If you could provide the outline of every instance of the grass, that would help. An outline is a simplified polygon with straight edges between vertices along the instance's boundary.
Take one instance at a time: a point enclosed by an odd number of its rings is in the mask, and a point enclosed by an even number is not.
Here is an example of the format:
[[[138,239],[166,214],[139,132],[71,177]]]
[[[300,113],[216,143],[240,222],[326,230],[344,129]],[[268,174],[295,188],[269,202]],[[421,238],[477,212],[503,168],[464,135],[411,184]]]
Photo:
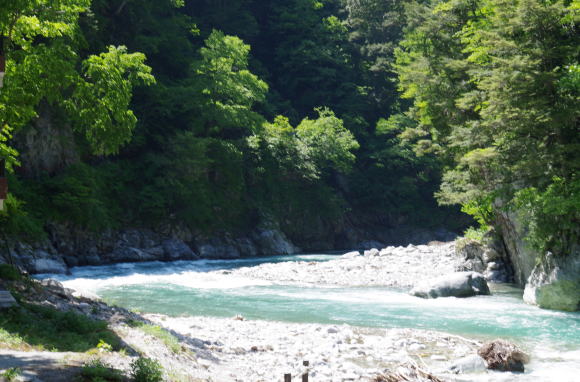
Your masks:
[[[103,321],[95,321],[77,313],[69,312],[62,312],[49,307],[21,303],[21,305],[0,311],[0,345],[14,349],[27,350],[33,349],[38,350],[83,352],[96,347],[102,340],[115,348],[119,348],[120,340],[116,334],[107,328],[107,323]]]
[[[128,322],[129,326],[139,329],[145,333],[150,335],[158,339],[166,345],[172,352],[176,354],[182,351],[182,348],[180,344],[178,339],[173,335],[164,329],[158,326],[154,325],[147,324],[137,321],[132,320]]]
[[[78,379],[79,382],[121,382],[126,380],[119,370],[113,369],[104,364],[101,360],[95,359],[83,366],[80,376]]]

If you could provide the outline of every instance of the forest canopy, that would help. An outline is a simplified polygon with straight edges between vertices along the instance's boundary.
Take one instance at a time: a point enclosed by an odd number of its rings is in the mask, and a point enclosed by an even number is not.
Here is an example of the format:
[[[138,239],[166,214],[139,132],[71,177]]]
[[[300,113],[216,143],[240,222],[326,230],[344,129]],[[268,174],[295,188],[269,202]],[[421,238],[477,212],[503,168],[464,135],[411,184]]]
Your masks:
[[[527,214],[531,243],[544,250],[563,248],[578,234],[578,128],[580,76],[578,61],[578,1],[507,0],[241,0],[219,1],[197,0],[0,0],[0,48],[7,61],[4,86],[0,91],[0,153],[12,169],[7,210],[2,213],[2,229],[6,234],[43,233],[47,222],[61,222],[96,231],[123,226],[185,225],[194,230],[207,233],[243,231],[266,219],[277,221],[283,231],[299,243],[315,236],[327,236],[348,228],[408,226],[462,230],[470,221],[458,213],[459,205],[485,227],[494,224],[495,211],[512,209]],[[43,143],[57,160],[50,160],[34,138],[46,131]]]

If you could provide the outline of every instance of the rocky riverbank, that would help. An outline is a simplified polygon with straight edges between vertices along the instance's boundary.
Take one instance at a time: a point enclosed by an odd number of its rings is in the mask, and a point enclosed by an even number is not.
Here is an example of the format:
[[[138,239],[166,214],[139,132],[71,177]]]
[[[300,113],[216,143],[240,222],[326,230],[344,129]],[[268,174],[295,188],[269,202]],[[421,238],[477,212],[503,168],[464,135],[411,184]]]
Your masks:
[[[385,248],[350,252],[326,262],[310,262],[306,261],[296,262],[270,263],[223,272],[237,276],[283,283],[314,284],[346,286],[378,286],[397,287],[409,289],[415,286],[420,282],[443,275],[451,274],[464,269],[465,258],[463,254],[456,252],[454,242],[445,243],[434,242],[429,245],[390,246]],[[494,277],[496,273],[487,273],[488,281],[497,281]]]

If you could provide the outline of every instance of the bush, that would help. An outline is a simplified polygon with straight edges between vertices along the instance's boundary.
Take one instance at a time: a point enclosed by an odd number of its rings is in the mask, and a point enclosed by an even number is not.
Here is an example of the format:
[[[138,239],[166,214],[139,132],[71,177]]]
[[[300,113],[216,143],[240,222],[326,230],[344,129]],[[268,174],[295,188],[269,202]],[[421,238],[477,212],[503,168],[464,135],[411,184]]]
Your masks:
[[[132,372],[131,374],[135,382],[163,382],[163,369],[161,365],[158,361],[144,357],[140,357],[131,364]]]
[[[22,373],[21,369],[17,368],[10,368],[1,373],[0,375],[5,381],[10,382],[15,381]]]
[[[12,281],[17,281],[22,279],[22,276],[20,272],[14,266],[7,264],[0,264],[0,279]]]
[[[81,374],[81,381],[86,382],[120,382],[124,380],[123,376],[119,370],[113,369],[104,364],[101,360],[95,359],[84,365]]]

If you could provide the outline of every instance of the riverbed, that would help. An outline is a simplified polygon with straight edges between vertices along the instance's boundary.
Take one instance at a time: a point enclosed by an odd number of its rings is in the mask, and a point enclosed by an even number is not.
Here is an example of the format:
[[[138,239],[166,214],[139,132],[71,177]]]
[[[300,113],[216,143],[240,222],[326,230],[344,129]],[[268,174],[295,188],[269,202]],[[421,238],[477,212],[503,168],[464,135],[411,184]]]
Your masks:
[[[369,376],[407,360],[414,360],[451,380],[542,381],[575,381],[580,372],[580,314],[544,310],[522,303],[522,290],[508,285],[492,285],[492,295],[465,299],[449,298],[425,300],[407,295],[411,282],[453,271],[454,252],[450,246],[408,246],[366,255],[341,257],[333,254],[319,254],[252,259],[135,263],[73,268],[70,276],[55,276],[68,288],[97,294],[107,301],[151,315],[150,319],[204,344],[206,373],[218,381],[257,380],[271,381],[287,372],[300,373],[302,359],[311,361],[310,374],[318,381],[368,380]],[[459,375],[450,374],[448,369],[456,360],[474,353],[481,342],[495,338],[503,338],[515,342],[532,356],[524,374],[483,371]]]

